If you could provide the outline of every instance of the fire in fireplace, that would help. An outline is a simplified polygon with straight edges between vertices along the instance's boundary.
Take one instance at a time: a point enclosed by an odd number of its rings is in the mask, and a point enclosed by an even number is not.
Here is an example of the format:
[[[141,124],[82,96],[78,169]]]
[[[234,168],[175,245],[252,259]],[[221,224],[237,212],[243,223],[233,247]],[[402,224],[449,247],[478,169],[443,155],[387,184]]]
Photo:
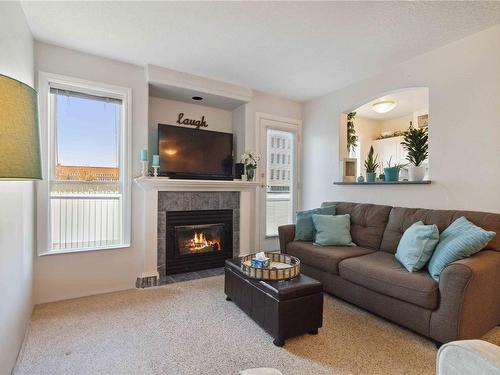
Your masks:
[[[178,243],[178,247],[180,255],[189,254],[202,253],[214,251],[223,251],[221,241],[224,229],[224,223],[217,223],[215,224],[180,226],[176,226],[175,230]]]
[[[226,210],[166,211],[166,256],[165,275],[174,274],[211,268],[222,267],[226,259],[233,257],[233,212],[230,208]]]

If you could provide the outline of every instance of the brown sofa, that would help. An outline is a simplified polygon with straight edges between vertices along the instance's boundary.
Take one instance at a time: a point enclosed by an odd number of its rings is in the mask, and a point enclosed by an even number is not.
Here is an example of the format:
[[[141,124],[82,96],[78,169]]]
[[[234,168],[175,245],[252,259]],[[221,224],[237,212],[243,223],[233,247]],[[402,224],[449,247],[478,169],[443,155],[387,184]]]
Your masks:
[[[281,251],[298,257],[301,261],[301,272],[323,282],[325,291],[441,343],[457,340],[478,338],[500,323],[500,214],[464,211],[417,209],[342,202],[329,202],[322,205],[336,204],[338,214],[351,214],[351,236],[358,247],[316,246],[310,242],[294,241],[295,225],[280,226],[279,233]],[[413,223],[420,220],[427,224],[436,224],[440,232],[461,215],[482,228],[498,233],[486,248],[471,257],[453,263],[445,268],[438,283],[431,278],[426,269],[411,273],[405,270],[394,257],[399,241],[404,231]]]

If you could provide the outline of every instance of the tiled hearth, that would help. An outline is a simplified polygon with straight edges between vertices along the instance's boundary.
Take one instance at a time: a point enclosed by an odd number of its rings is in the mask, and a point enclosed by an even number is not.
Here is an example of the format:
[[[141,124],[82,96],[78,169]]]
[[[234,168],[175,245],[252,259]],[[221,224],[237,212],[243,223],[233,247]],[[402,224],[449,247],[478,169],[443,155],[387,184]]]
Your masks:
[[[159,276],[159,284],[161,285],[169,283],[176,279],[183,279],[181,275],[169,277],[165,274],[167,226],[166,219],[166,212],[171,211],[217,210],[230,209],[233,211],[233,256],[238,256],[240,247],[240,192],[231,191],[195,192],[158,191],[158,200],[157,241],[157,269]],[[197,271],[201,277],[210,274],[209,270],[205,271]]]

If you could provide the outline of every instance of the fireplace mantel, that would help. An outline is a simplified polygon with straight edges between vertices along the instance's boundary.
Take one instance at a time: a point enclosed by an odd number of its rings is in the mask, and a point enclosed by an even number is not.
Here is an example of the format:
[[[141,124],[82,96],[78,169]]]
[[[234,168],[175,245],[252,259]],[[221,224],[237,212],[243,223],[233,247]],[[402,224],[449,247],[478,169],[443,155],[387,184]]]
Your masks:
[[[158,192],[166,191],[183,192],[240,192],[240,214],[239,255],[246,255],[255,251],[255,246],[258,242],[258,236],[256,222],[256,206],[258,191],[260,186],[259,182],[215,180],[188,180],[172,179],[164,177],[140,177],[134,179],[135,185],[139,188],[137,192],[142,195],[142,205],[135,211],[143,217],[142,228],[135,228],[135,233],[142,238],[143,248],[143,255],[142,270],[138,276],[139,279],[152,278],[158,279],[157,264],[157,238],[158,208]]]
[[[253,189],[257,188],[260,184],[259,182],[252,182],[237,180],[196,180],[176,179],[172,179],[165,177],[140,177],[133,180],[144,190],[171,191],[197,191],[204,190],[227,191],[240,191]]]

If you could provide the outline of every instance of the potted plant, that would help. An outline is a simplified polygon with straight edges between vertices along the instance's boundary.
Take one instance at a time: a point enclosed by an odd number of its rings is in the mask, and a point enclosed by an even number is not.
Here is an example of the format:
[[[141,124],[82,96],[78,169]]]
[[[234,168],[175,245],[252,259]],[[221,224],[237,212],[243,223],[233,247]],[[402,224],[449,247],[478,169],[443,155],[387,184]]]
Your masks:
[[[369,182],[375,182],[375,180],[376,170],[379,164],[377,163],[378,153],[374,158],[374,151],[373,146],[371,146],[368,154],[367,158],[364,163],[366,171],[366,181]]]
[[[406,159],[413,165],[409,169],[409,181],[423,181],[425,174],[425,167],[421,164],[428,158],[428,132],[427,128],[415,128],[410,124],[409,129],[404,133],[402,145],[407,151]]]
[[[399,175],[401,168],[405,167],[407,165],[405,164],[399,164],[391,165],[392,157],[392,155],[387,163],[387,167],[384,168],[384,179],[386,182],[390,182],[399,181]]]
[[[354,121],[356,114],[356,112],[350,112],[347,116],[347,148],[350,155],[354,151],[357,146],[358,137],[355,130],[354,125]]]
[[[241,157],[241,161],[245,166],[245,172],[247,177],[247,181],[253,181],[255,177],[255,171],[257,168],[257,164],[260,159],[260,158],[256,153],[247,151],[248,152],[244,153]]]

